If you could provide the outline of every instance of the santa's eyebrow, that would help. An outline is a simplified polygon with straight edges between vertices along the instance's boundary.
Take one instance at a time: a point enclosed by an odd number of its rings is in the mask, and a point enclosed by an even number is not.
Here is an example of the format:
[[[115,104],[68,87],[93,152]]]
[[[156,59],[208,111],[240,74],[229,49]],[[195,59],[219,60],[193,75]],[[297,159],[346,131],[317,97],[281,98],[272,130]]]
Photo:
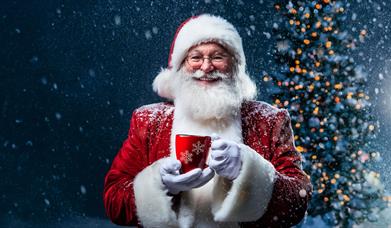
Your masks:
[[[229,55],[229,53],[225,51],[221,51],[217,50],[215,51],[210,53],[210,55]],[[187,55],[204,55],[200,52],[202,51],[195,50],[188,53],[190,54]]]
[[[194,50],[194,51],[189,52],[188,55],[196,55],[197,54],[201,55],[203,54],[199,51]]]
[[[211,54],[215,55],[229,55],[229,53],[224,51],[215,51],[215,52]]]

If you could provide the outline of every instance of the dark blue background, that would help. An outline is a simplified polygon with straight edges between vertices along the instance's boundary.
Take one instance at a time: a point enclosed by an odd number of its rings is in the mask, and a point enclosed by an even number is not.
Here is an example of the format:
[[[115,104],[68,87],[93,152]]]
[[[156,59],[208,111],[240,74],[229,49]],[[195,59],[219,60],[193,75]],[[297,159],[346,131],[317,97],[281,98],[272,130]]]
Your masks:
[[[2,1],[0,9],[0,119],[0,226],[32,226],[43,223],[58,226],[110,226],[105,218],[102,200],[103,180],[112,160],[125,137],[129,126],[129,117],[135,107],[161,100],[152,92],[151,83],[161,67],[166,66],[171,40],[178,25],[189,16],[204,13],[210,13],[223,16],[236,26],[243,38],[249,71],[259,86],[259,99],[268,101],[261,82],[261,75],[271,73],[275,68],[271,52],[274,44],[272,31],[274,11],[272,1],[219,1],[207,0],[195,3],[184,1],[78,1],[74,0],[64,1]],[[352,35],[357,35],[361,29],[367,28],[370,32],[367,40],[352,54],[370,75],[368,90],[374,100],[374,115],[380,119],[381,127],[378,139],[374,144],[383,155],[385,163],[390,160],[388,155],[391,114],[391,83],[385,82],[391,79],[391,69],[385,63],[391,64],[390,25],[390,3],[369,1],[356,1],[348,9],[349,18],[347,26]],[[385,164],[374,168],[387,172]],[[379,80],[379,72],[386,78]],[[359,16],[354,20],[354,11]],[[375,88],[379,89],[380,93],[375,93]],[[385,184],[390,182],[385,176]]]

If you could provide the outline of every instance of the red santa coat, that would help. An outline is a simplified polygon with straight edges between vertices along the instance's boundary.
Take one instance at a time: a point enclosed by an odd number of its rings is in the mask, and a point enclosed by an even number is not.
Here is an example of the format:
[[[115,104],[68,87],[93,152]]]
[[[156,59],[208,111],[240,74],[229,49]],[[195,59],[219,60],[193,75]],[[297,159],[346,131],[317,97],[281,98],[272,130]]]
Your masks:
[[[301,157],[295,148],[289,114],[286,110],[281,110],[262,102],[250,101],[243,103],[241,110],[242,134],[243,139],[242,152],[242,169],[237,179],[232,182],[220,177],[214,178],[213,197],[211,209],[214,221],[221,226],[236,224],[242,227],[286,227],[299,223],[304,216],[311,195],[312,189],[308,176],[301,170]],[[174,106],[170,103],[161,103],[141,107],[133,112],[128,136],[115,158],[111,167],[105,178],[104,191],[104,203],[107,214],[114,223],[121,225],[141,225],[155,227],[179,227],[194,226],[194,221],[187,221],[187,225],[182,224],[176,203],[181,196],[172,197],[168,195],[161,181],[158,169],[160,161],[166,157],[170,156],[170,140],[174,114]]]

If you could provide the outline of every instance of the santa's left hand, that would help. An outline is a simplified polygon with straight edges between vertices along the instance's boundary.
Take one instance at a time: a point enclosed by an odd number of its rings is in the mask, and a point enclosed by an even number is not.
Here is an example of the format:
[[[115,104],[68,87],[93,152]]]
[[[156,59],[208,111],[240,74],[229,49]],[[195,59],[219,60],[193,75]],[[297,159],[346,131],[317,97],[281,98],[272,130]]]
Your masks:
[[[236,179],[240,172],[242,164],[240,153],[240,149],[239,144],[233,141],[223,139],[213,134],[212,138],[211,151],[209,161],[209,167],[214,170],[217,174],[230,180]]]

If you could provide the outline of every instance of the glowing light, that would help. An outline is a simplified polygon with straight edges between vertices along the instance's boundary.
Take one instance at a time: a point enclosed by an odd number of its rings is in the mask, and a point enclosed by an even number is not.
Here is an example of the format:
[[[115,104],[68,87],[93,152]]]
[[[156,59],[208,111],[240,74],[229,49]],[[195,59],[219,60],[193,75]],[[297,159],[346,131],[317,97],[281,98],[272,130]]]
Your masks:
[[[342,83],[338,83],[336,84],[335,84],[334,88],[338,90],[343,88],[343,84]]]
[[[290,13],[295,14],[297,13],[297,10],[293,8],[291,8],[290,11]]]
[[[299,90],[303,88],[303,86],[301,85],[296,85],[295,88],[295,90]]]
[[[303,153],[301,152],[306,152],[306,149],[305,148],[301,146],[297,146],[296,148],[298,152]]]
[[[327,41],[325,46],[327,47],[325,48],[330,48],[332,46],[332,42],[331,41]]]
[[[313,112],[313,114],[317,115],[319,113],[319,109],[320,108],[316,107]]]
[[[309,93],[310,92],[314,90],[314,85],[312,83],[308,88]]]
[[[325,16],[323,19],[329,22],[333,20],[331,19],[333,18]]]
[[[305,38],[303,42],[305,42],[303,43],[307,45],[310,44],[310,40],[306,39]]]
[[[352,94],[352,92],[348,92],[347,97],[347,99],[352,99],[353,92]]]

